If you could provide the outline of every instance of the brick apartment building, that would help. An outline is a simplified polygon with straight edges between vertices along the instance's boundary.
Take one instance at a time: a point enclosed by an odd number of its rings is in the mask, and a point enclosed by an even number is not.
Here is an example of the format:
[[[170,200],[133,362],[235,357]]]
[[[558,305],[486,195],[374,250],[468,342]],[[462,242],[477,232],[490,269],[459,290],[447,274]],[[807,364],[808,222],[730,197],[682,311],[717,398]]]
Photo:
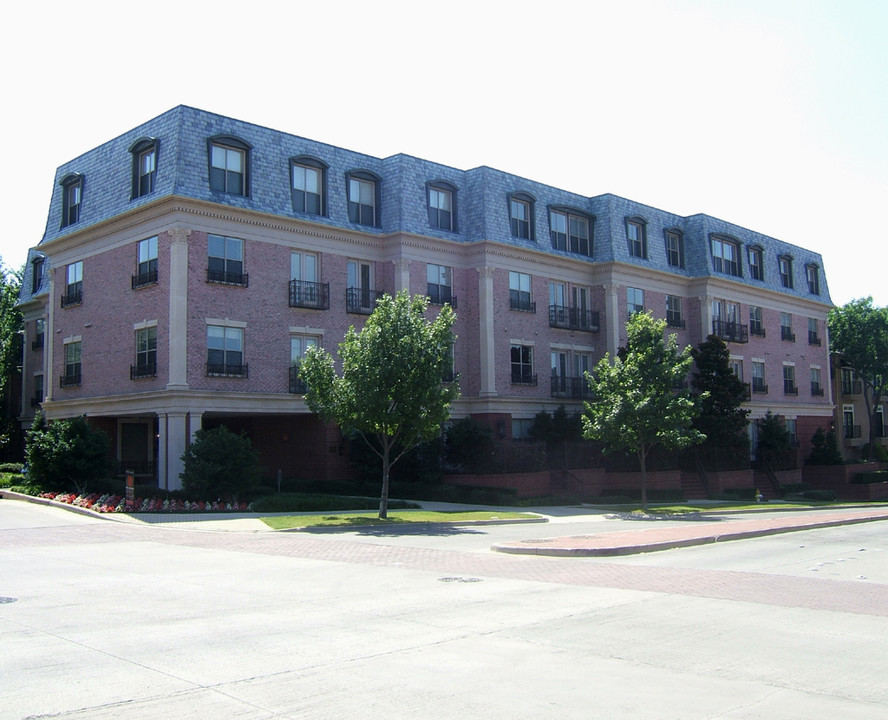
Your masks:
[[[454,417],[473,416],[491,423],[501,437],[521,437],[538,411],[582,407],[583,372],[625,342],[625,321],[632,311],[645,309],[666,320],[682,344],[700,344],[713,331],[728,342],[735,371],[750,387],[750,417],[781,414],[803,449],[818,426],[828,426],[834,412],[825,319],[831,305],[820,254],[703,214],[684,217],[609,194],[589,198],[483,166],[465,171],[405,155],[377,158],[181,105],[62,165],[56,172],[44,238],[30,253],[21,298],[25,322],[23,420],[26,426],[39,405],[51,419],[84,414],[110,434],[119,463],[156,478],[160,487],[178,488],[182,454],[196,429],[221,424],[250,434],[266,468],[286,475],[336,477],[349,472],[341,436],[309,413],[292,367],[313,343],[334,350],[349,325],[360,326],[379,293],[403,290],[429,295],[433,306],[450,302],[457,311],[454,369],[460,378],[461,396],[453,408]]]

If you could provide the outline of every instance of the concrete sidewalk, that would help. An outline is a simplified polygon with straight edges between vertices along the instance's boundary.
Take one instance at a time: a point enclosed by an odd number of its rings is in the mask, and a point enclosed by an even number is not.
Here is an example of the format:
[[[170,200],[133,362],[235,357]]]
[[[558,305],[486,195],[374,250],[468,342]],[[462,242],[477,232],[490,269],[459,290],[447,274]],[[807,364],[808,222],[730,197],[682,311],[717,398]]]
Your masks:
[[[883,520],[888,520],[888,507],[882,506],[875,508],[849,509],[830,511],[785,511],[778,516],[760,517],[747,517],[679,526],[657,527],[628,530],[623,523],[620,529],[599,534],[513,541],[493,545],[492,549],[502,553],[576,557],[614,556],[634,554],[784,533]]]

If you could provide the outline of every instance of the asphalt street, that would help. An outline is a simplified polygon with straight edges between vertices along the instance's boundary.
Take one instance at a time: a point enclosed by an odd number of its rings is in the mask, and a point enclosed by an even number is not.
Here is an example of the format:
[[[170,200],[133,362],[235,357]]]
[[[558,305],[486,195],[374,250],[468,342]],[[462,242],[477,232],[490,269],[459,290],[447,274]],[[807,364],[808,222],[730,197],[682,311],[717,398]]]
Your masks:
[[[884,718],[888,699],[884,670],[888,654],[888,563],[885,521],[844,526],[624,557],[589,558],[507,555],[490,550],[497,543],[605,533],[630,524],[593,511],[547,509],[547,524],[352,530],[347,532],[279,533],[266,531],[253,520],[171,522],[113,521],[10,500],[0,502],[0,718],[491,718],[681,718],[696,719]]]

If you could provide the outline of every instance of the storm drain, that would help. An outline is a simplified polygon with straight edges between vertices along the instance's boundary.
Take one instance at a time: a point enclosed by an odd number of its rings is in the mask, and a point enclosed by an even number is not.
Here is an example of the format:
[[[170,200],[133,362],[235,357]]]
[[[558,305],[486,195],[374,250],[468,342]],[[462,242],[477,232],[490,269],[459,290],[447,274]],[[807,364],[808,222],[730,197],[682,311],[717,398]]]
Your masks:
[[[458,582],[467,583],[480,582],[483,580],[481,578],[473,577],[442,577],[438,579],[441,582]]]

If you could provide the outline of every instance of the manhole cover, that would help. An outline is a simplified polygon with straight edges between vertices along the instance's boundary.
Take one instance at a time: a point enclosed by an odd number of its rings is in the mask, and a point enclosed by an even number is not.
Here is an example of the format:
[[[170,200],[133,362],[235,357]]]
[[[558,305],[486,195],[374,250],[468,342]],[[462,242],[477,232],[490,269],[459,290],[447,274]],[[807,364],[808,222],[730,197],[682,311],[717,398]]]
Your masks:
[[[439,581],[444,582],[461,582],[465,583],[480,582],[482,578],[470,577],[443,577],[438,579]]]
[[[5,604],[12,603],[16,601],[16,598],[4,597],[0,597],[0,604]]]

